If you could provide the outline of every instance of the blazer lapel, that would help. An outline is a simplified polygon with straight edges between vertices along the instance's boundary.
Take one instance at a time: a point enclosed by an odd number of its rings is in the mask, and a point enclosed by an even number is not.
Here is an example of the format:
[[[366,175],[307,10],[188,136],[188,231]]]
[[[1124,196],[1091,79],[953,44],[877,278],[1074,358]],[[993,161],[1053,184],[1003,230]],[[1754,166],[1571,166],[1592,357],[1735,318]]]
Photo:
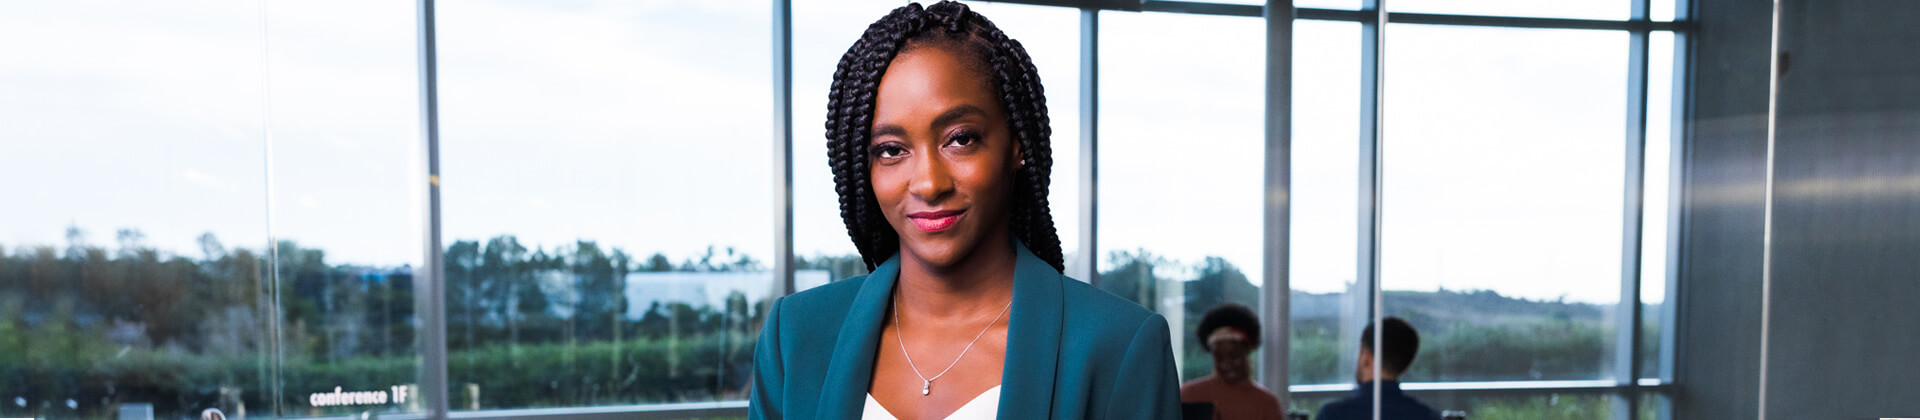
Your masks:
[[[1022,244],[1015,240],[1018,258],[1015,275],[1013,304],[1001,384],[1002,388],[997,418],[1033,418],[1036,413],[1052,413],[1064,309],[1063,275],[1031,252]]]
[[[849,310],[838,334],[822,387],[816,419],[859,418],[864,407],[866,391],[870,383],[880,332],[884,321],[889,298],[897,277],[899,256],[896,254],[866,277]]]

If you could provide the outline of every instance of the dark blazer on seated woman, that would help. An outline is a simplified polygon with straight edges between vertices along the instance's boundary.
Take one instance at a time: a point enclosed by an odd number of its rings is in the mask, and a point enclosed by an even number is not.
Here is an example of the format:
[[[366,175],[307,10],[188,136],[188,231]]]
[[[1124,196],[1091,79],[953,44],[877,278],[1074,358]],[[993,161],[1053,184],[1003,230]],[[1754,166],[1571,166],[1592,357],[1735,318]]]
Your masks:
[[[1166,319],[1132,302],[1064,276],[1016,242],[1017,263],[997,418],[1006,419],[1176,419],[1180,417],[1179,388]],[[867,275],[836,282],[778,299],[765,322],[756,349],[749,419],[860,419],[900,257],[896,255]]]

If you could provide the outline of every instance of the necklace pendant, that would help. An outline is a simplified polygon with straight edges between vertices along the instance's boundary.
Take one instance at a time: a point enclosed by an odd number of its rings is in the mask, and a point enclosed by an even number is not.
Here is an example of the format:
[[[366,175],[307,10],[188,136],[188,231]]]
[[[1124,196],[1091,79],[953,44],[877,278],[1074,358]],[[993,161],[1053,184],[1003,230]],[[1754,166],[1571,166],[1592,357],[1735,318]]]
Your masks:
[[[923,396],[930,395],[930,380],[924,380],[923,383],[923,387],[922,392]]]

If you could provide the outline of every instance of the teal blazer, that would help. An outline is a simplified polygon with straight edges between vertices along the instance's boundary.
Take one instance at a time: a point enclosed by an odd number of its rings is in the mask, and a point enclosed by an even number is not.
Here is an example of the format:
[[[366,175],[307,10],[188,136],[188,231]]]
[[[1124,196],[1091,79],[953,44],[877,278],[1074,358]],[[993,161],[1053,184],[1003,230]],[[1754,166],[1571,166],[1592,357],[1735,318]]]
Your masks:
[[[1017,261],[998,415],[1000,419],[1176,419],[1180,417],[1179,386],[1165,318],[1134,303],[1065,276],[1016,242]],[[757,341],[749,419],[856,419],[861,416],[890,296],[898,274],[898,253],[870,274],[821,286],[776,300]]]

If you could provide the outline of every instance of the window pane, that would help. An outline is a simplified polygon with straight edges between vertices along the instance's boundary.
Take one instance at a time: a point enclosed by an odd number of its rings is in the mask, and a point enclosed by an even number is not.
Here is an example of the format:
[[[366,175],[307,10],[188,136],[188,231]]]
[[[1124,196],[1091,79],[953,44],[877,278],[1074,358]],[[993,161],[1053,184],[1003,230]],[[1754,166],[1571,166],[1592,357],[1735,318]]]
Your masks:
[[[1410,382],[1453,381],[1608,379],[1614,362],[1614,313],[1619,299],[1624,150],[1625,32],[1391,25],[1383,159],[1382,273],[1386,315],[1403,317],[1421,332],[1420,356],[1403,379]]]
[[[252,3],[0,2],[0,79],[0,178],[8,179],[0,226],[0,417],[107,418],[123,412],[172,418],[196,416],[204,410],[272,412],[268,370],[272,345],[266,200],[263,43],[261,11]]]
[[[833,71],[840,58],[870,24],[905,3],[894,1],[798,1],[794,6],[794,143],[793,147],[794,197],[794,235],[796,290],[866,273],[864,266],[841,220],[831,171],[827,163],[824,126],[827,100]],[[1006,34],[1020,42],[1032,58],[1044,84],[1052,133],[1051,143],[1054,161],[1049,196],[1050,206],[1069,266],[1082,255],[1079,244],[1080,143],[1079,92],[1079,20],[1078,9],[994,3],[969,3],[969,8],[987,17]]]
[[[1360,151],[1360,36],[1362,28],[1357,22],[1295,21],[1293,106],[1292,173],[1290,241],[1291,335],[1290,383],[1294,385],[1352,383],[1358,335],[1367,318],[1368,285],[1356,280]]]
[[[745,398],[756,330],[773,287],[767,261],[772,249],[771,130],[769,7],[737,2],[593,2],[556,5],[545,1],[448,2],[439,8],[444,225],[446,253],[450,405],[457,410],[731,400]]]
[[[1630,19],[1631,5],[1628,0],[1572,0],[1550,1],[1515,0],[1393,0],[1385,2],[1391,12],[1432,13],[1440,14],[1475,15],[1617,20]]]
[[[1683,4],[1676,0],[1651,0],[1649,12],[1650,18],[1655,21],[1673,21],[1678,11],[1678,4]]]
[[[417,83],[416,12],[412,5],[372,0],[273,3],[270,7],[272,128],[269,183],[281,318],[281,412],[292,416],[421,411],[426,405],[416,398],[420,360],[415,331],[414,268],[423,266],[423,165]],[[331,397],[337,391],[377,397],[372,402]],[[340,27],[352,27],[356,36],[340,37]]]
[[[1262,243],[1264,139],[1263,132],[1264,22],[1256,18],[1149,13],[1101,13],[1100,218],[1098,229],[1102,252],[1096,286],[1134,300],[1168,317],[1183,380],[1209,375],[1213,360],[1201,349],[1192,333],[1203,313],[1218,304],[1231,302],[1258,309]]]
[[[1673,319],[1666,301],[1672,269],[1671,246],[1678,240],[1672,231],[1671,216],[1678,213],[1673,204],[1674,138],[1673,134],[1674,57],[1675,39],[1672,32],[1654,32],[1650,35],[1647,119],[1645,142],[1643,220],[1640,279],[1642,312],[1640,354],[1638,378],[1670,378],[1663,364],[1672,350],[1672,343],[1662,338],[1669,332],[1665,330]]]

